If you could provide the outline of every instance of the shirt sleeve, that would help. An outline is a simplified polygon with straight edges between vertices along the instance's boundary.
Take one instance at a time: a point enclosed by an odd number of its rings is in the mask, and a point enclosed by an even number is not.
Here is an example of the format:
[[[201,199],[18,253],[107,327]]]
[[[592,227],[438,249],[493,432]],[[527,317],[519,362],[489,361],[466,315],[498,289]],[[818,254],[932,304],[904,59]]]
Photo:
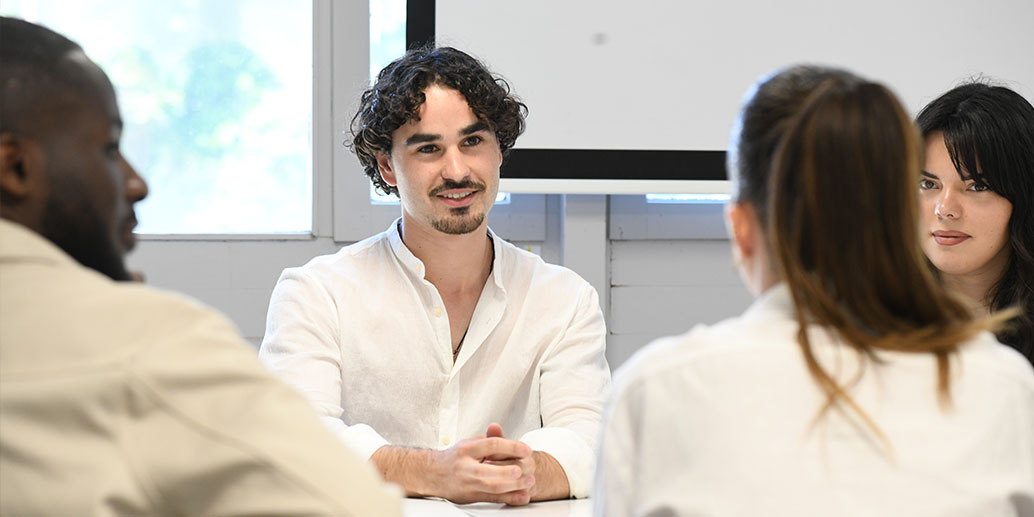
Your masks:
[[[610,387],[610,371],[605,356],[606,327],[596,291],[584,282],[574,315],[565,333],[545,354],[540,366],[540,404],[543,427],[527,433],[520,439],[534,449],[548,453],[556,459],[567,476],[572,497],[583,498],[589,495],[593,473],[596,465],[596,444],[603,406]]]
[[[618,381],[615,386],[613,396],[608,403],[603,419],[599,448],[599,467],[596,471],[592,492],[594,515],[598,517],[634,515],[635,494],[637,485],[635,467],[639,463],[636,447],[636,428],[640,418],[634,413],[639,406],[631,397],[628,389]]]
[[[335,301],[320,282],[300,269],[287,269],[281,276],[272,294],[268,311],[266,331],[259,353],[259,358],[273,374],[301,393],[313,406],[322,423],[351,448],[359,457],[368,460],[375,451],[389,442],[368,425],[362,424],[347,425],[342,419],[342,392],[340,335]]]
[[[171,310],[162,315],[174,324],[156,344],[127,362],[131,419],[125,434],[127,455],[141,484],[169,515],[401,515],[401,500],[397,491],[382,483],[371,466],[348,450],[319,423],[308,404],[291,389],[272,378],[255,357],[253,349],[241,340],[227,320],[203,309]]]

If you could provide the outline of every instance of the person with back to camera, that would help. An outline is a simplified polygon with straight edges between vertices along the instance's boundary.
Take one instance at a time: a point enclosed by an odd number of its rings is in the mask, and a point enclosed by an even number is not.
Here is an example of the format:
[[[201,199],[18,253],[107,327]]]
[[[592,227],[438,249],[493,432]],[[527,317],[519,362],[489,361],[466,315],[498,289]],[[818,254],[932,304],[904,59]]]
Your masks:
[[[924,261],[916,225],[921,142],[908,116],[889,89],[841,70],[797,65],[764,79],[751,91],[733,130],[728,157],[734,197],[726,211],[734,253],[745,284],[758,298],[741,316],[652,343],[619,370],[605,415],[594,495],[596,515],[645,515],[1034,516],[1034,372],[1017,352],[997,342],[988,330],[1008,315],[973,316],[966,304],[941,288]]]
[[[486,217],[496,199],[502,158],[524,129],[525,106],[482,63],[455,48],[414,48],[381,70],[374,85],[363,93],[352,127],[352,146],[371,181],[381,190],[399,195],[402,215],[385,232],[283,272],[272,294],[260,357],[269,368],[308,397],[331,430],[411,496],[435,496],[462,503],[480,501],[522,504],[537,500],[587,496],[595,465],[595,444],[610,374],[604,354],[606,329],[595,290],[577,274],[509,244],[489,230]]]
[[[130,282],[123,255],[135,245],[133,205],[147,196],[148,187],[120,151],[122,121],[112,85],[103,71],[75,43],[49,29],[14,18],[0,17],[0,320],[0,516],[144,515],[401,516],[401,498],[322,427],[307,403],[293,391],[272,378],[226,318],[183,297]]]
[[[918,115],[917,123],[925,141],[925,163],[919,184],[922,242],[925,254],[936,269],[943,284],[964,294],[983,311],[992,312],[1017,306],[1020,314],[996,334],[1002,342],[1018,350],[1034,365],[1034,106],[1016,92],[1004,87],[978,83],[959,85],[928,104]]]

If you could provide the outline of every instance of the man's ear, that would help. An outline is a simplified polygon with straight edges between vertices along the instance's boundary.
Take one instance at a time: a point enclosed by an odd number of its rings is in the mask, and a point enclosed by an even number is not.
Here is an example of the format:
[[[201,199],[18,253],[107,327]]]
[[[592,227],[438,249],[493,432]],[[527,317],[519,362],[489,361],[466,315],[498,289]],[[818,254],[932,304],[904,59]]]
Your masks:
[[[37,154],[32,143],[10,132],[2,132],[0,136],[0,191],[5,199],[9,201],[25,199],[33,194],[33,190],[39,180],[33,176],[38,173],[40,166]]]
[[[757,248],[760,244],[759,240],[760,234],[760,223],[752,204],[740,202],[727,204],[726,215],[727,223],[730,235],[734,248],[741,260],[748,260],[753,258],[757,252]]]
[[[377,153],[377,163],[380,174],[385,183],[391,186],[397,186],[397,178],[393,169],[390,157],[387,153]]]

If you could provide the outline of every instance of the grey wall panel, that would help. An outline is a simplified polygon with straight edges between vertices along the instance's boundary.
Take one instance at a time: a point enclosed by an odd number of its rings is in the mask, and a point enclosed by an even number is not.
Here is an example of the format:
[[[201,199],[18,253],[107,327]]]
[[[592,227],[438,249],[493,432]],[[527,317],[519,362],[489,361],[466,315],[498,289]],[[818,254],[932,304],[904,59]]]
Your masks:
[[[611,284],[615,286],[641,286],[698,285],[739,287],[740,280],[732,258],[729,240],[663,240],[637,241],[612,241]]]

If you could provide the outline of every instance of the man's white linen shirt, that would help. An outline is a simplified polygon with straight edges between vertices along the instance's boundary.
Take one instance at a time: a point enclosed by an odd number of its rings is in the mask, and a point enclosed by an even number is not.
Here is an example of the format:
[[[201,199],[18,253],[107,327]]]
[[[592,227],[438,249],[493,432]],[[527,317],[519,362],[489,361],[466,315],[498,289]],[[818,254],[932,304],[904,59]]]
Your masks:
[[[610,375],[605,356],[605,325],[595,289],[572,271],[547,263],[489,233],[494,249],[493,267],[476,307],[454,365],[449,317],[436,287],[424,278],[424,264],[402,243],[397,220],[387,231],[326,256],[317,257],[302,267],[285,269],[273,292],[260,357],[273,372],[309,398],[326,425],[365,459],[386,444],[443,450],[461,439],[484,434],[489,423],[498,422],[507,436],[553,456],[565,471],[573,497],[587,497],[595,466],[595,450],[603,404],[609,388]]]
[[[593,495],[596,515],[793,516],[932,516],[973,517],[1034,515],[1034,371],[1023,357],[985,332],[964,345],[952,360],[951,406],[942,409],[937,396],[937,362],[931,354],[879,353],[881,364],[868,363],[859,381],[847,392],[885,434],[893,452],[885,455],[882,442],[855,417],[833,409],[816,420],[825,396],[809,373],[795,335],[798,329],[788,288],[780,284],[766,292],[741,316],[656,342],[634,356],[615,373],[614,396],[605,413],[598,473]],[[844,385],[855,377],[858,356],[826,331],[809,329],[809,337],[818,360]]]

